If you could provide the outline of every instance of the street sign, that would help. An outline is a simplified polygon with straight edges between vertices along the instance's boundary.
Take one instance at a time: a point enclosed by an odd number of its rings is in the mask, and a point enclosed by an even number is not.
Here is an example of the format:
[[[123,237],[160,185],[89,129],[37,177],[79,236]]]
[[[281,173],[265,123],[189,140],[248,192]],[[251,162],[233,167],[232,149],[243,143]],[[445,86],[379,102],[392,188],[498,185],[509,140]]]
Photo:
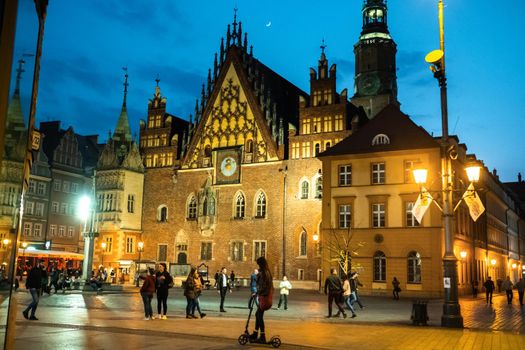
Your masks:
[[[444,277],[444,287],[445,289],[449,289],[451,288],[451,284],[450,277]]]

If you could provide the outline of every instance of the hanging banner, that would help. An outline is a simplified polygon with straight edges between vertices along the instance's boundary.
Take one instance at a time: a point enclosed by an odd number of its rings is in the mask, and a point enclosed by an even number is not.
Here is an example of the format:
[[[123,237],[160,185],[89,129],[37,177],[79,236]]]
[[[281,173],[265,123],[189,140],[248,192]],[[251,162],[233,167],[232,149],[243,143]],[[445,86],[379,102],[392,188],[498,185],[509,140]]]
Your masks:
[[[468,207],[470,215],[474,222],[485,212],[485,208],[482,202],[476,192],[474,187],[472,183],[471,183],[466,191],[463,195],[463,199]]]
[[[417,199],[412,209],[412,214],[421,225],[422,221],[424,215],[431,204],[433,200],[433,198],[429,192],[423,187],[422,186],[421,191],[421,192],[417,198]]]

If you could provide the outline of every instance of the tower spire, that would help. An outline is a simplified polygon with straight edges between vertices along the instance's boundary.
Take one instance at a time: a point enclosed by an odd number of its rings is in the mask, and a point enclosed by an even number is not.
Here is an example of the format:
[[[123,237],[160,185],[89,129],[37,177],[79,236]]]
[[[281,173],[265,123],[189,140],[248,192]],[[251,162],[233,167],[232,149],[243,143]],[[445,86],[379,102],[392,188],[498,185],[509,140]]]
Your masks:
[[[157,88],[158,87],[159,87],[160,78],[158,72],[155,80]]]
[[[127,87],[129,86],[128,79],[128,70],[127,66],[123,67],[122,68],[125,73],[124,78],[125,76],[124,84],[123,82],[124,89],[123,104],[123,108],[126,108],[127,92]]]
[[[20,84],[22,73],[26,71],[23,68],[23,67],[25,63],[25,60],[22,58],[18,60],[18,67],[16,70],[17,73],[16,78],[16,82],[14,94],[19,95],[20,91]]]
[[[325,50],[327,46],[325,43],[325,39],[323,37],[322,42],[320,46],[321,50],[321,56],[320,60],[326,60],[325,51]]]

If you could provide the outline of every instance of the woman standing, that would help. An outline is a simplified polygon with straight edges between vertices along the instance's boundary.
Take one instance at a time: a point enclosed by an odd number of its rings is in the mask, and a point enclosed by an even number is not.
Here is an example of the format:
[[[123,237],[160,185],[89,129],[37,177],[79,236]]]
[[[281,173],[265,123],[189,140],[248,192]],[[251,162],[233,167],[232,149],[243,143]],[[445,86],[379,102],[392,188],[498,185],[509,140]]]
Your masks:
[[[288,279],[286,275],[284,275],[282,281],[281,281],[279,286],[280,290],[280,296],[278,305],[277,309],[279,310],[284,300],[284,310],[287,310],[288,306],[288,298],[289,292],[292,288],[292,286]]]
[[[159,263],[159,269],[156,274],[156,286],[157,302],[158,318],[163,320],[167,319],[166,312],[167,314],[167,306],[168,290],[173,284],[173,280],[171,276],[167,270],[166,263]]]
[[[194,278],[194,285],[195,297],[192,309],[191,315],[193,318],[197,318],[195,315],[195,310],[196,308],[201,318],[205,318],[206,314],[201,312],[200,303],[199,297],[200,297],[202,290],[202,278],[199,274],[198,271],[195,271]]]
[[[399,300],[399,292],[401,291],[400,286],[399,288],[400,283],[395,276],[394,278],[393,276],[392,286],[393,284],[393,292],[394,300]]]
[[[148,268],[146,276],[139,276],[139,278],[145,280],[140,290],[141,298],[142,296],[144,306],[145,316],[144,320],[150,320],[154,319],[151,303],[153,296],[154,291],[155,293],[155,282],[154,271],[152,268]]]
[[[186,314],[186,318],[189,319],[198,318],[191,314],[194,308],[196,296],[195,289],[195,278],[196,268],[192,266],[185,282],[184,291],[184,295],[187,299]]]
[[[352,304],[355,299],[355,295],[350,282],[351,276],[347,275],[343,284],[343,293],[344,301],[349,310],[352,312],[352,318],[356,318],[356,314]]]
[[[273,278],[265,258],[260,256],[256,261],[259,266],[259,272],[257,275],[257,294],[259,303],[257,307],[256,315],[255,329],[250,338],[254,341],[261,343],[266,343],[264,319],[264,312],[271,308],[273,295]],[[257,340],[259,329],[260,331],[260,336]]]

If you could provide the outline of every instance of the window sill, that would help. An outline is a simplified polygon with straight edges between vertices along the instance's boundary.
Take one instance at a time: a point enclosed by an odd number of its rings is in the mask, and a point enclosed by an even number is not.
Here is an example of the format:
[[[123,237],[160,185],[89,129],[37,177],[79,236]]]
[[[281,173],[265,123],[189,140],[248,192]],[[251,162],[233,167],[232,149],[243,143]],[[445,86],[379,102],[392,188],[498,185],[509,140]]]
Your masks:
[[[245,217],[233,217],[232,220],[237,221],[241,221],[245,219]]]
[[[254,216],[254,219],[266,219],[266,217],[262,216]]]

